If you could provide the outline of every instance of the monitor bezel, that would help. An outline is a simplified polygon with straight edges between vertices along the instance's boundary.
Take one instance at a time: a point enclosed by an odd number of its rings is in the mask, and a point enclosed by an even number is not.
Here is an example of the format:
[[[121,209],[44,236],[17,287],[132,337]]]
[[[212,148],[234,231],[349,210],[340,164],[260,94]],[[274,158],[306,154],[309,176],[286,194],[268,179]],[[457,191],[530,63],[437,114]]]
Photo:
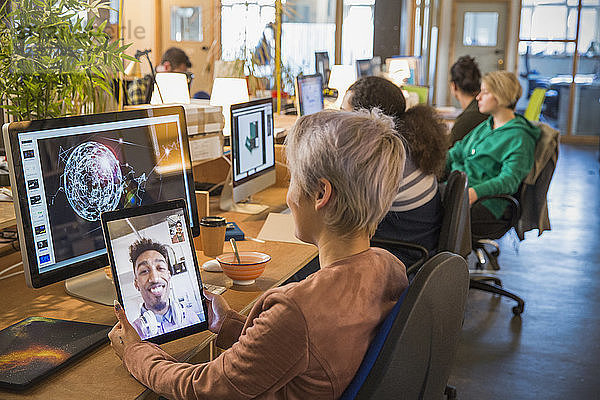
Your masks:
[[[178,114],[181,125],[186,167],[185,173],[189,188],[194,188],[194,184],[184,106],[163,106],[161,107],[151,107],[125,111],[83,115],[41,120],[14,122],[3,125],[4,140],[7,145],[7,156],[10,167],[10,177],[20,245],[24,264],[26,282],[29,287],[40,288],[70,278],[108,266],[108,258],[106,253],[57,269],[40,273],[35,247],[35,243],[31,221],[22,161],[20,153],[19,136],[25,133],[42,130],[66,128],[73,126],[89,125],[110,122],[117,122],[143,118]],[[199,236],[200,232],[195,193],[191,193],[190,200],[193,226],[192,233],[194,237]]]
[[[313,79],[320,79],[321,87],[322,89],[323,85],[323,78],[320,73],[317,73],[309,75],[299,75],[296,79],[296,85],[298,93],[297,92],[298,102],[298,108],[299,108],[298,112],[299,116],[305,115],[304,110],[304,105],[302,99],[302,81]],[[324,108],[324,99],[323,92],[324,91],[320,90],[320,94],[321,110],[325,109]]]
[[[238,150],[237,147],[239,133],[237,129],[234,129],[234,110],[242,109],[259,105],[270,105],[272,119],[274,114],[272,100],[271,98],[264,98],[242,103],[231,105],[230,119],[231,133],[231,165],[232,185],[234,188],[243,184],[262,175],[264,175],[276,169],[275,154],[274,119],[271,124],[271,133],[273,137],[273,165],[269,167],[250,175],[238,180],[235,179],[234,169],[235,155]]]

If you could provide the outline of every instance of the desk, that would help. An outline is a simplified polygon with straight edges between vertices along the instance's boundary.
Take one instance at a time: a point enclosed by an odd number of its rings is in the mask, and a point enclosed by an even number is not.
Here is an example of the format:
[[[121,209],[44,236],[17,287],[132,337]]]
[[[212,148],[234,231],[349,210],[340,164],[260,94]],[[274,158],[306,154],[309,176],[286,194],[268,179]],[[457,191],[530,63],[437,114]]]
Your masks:
[[[14,206],[12,202],[6,202],[2,201],[4,202],[0,202],[0,230],[16,225],[16,219],[15,215]]]
[[[108,345],[104,345],[98,350],[51,376],[29,391],[22,393],[15,393],[0,390],[0,398],[4,400],[17,399],[125,399],[150,396],[151,392],[131,377]],[[71,297],[65,293],[63,284],[59,283],[37,290],[27,288],[22,275],[0,281],[0,292],[6,293],[0,317],[0,330],[29,316],[37,315],[112,325],[116,322],[112,308]],[[260,295],[269,288],[278,286],[313,259],[317,254],[316,246],[278,242],[267,242],[263,244],[250,241],[242,241],[237,244],[241,250],[255,250],[270,254],[272,259],[263,274],[252,286],[230,288],[233,282],[222,273],[201,272],[202,279],[208,283],[229,287],[223,295],[232,308],[246,314]],[[199,362],[207,359],[202,354],[215,336],[208,331],[162,345],[163,349],[177,358]],[[248,236],[257,237],[265,216],[249,216],[231,213],[218,213],[236,222]],[[287,188],[273,187],[256,195],[255,199],[274,208],[282,208]],[[20,260],[20,254],[14,253],[0,260],[1,265],[12,265]],[[201,253],[197,253],[199,265],[208,259]]]

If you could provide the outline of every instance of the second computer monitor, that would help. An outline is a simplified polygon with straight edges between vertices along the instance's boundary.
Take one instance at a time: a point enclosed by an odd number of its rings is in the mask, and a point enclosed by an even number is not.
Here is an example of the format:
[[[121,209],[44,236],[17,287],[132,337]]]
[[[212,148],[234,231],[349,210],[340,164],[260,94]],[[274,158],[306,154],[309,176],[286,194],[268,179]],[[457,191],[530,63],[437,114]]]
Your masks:
[[[322,84],[322,78],[320,74],[315,74],[313,75],[302,75],[297,77],[297,90],[298,112],[299,116],[308,115],[321,111],[324,107]]]
[[[252,101],[231,106],[231,128],[232,132],[231,147],[233,202],[237,203],[246,199],[250,196],[274,184],[276,179],[275,168],[275,148],[272,100],[269,98]]]

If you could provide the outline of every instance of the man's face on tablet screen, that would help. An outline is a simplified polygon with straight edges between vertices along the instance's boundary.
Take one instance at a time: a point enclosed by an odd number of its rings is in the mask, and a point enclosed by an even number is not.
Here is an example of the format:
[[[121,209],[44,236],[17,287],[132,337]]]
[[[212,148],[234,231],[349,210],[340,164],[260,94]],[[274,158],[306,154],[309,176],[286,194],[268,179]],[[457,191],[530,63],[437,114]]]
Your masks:
[[[160,252],[153,250],[147,250],[138,257],[135,263],[135,275],[134,284],[141,294],[146,308],[156,312],[165,312],[168,305],[170,279],[171,277],[167,262]]]

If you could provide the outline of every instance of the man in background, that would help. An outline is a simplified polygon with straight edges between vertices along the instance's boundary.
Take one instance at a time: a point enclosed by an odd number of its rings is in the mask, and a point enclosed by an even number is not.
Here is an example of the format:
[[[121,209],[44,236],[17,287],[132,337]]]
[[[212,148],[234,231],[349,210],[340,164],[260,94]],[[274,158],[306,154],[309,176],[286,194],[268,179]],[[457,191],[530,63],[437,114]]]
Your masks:
[[[179,48],[171,47],[163,54],[160,64],[156,68],[156,73],[165,72],[169,72],[188,73],[188,70],[192,65],[186,53]],[[140,104],[148,104],[153,90],[151,85],[152,79],[152,74],[146,74],[143,78],[134,80],[127,90],[128,94],[129,104],[133,105]]]

